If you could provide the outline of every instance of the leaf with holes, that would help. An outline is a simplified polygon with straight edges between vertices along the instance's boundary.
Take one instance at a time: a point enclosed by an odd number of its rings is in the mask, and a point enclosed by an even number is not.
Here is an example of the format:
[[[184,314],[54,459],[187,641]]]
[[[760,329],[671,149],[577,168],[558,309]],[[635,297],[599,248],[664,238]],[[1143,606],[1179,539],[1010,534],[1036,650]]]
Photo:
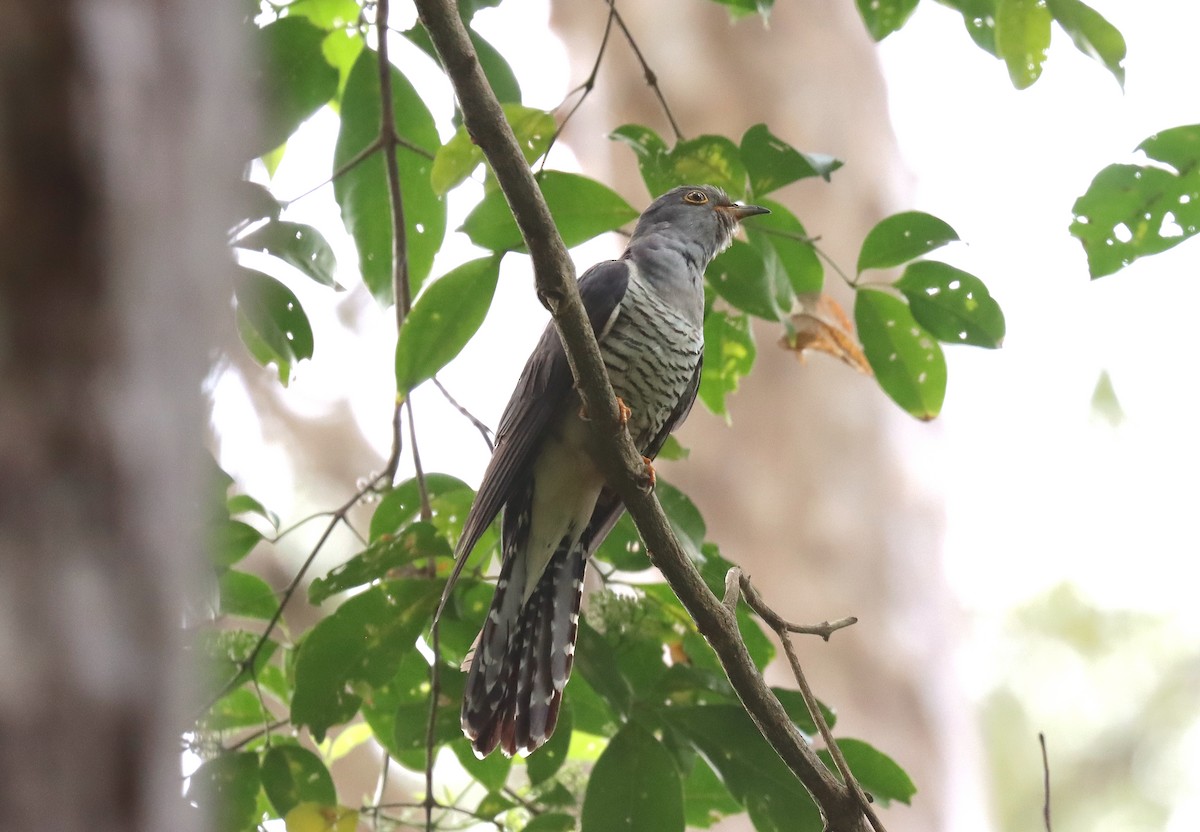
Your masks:
[[[943,403],[946,383],[946,366],[943,353],[935,338],[918,324],[906,303],[885,291],[870,287],[859,287],[855,302],[855,323],[867,358],[881,387],[899,405],[916,418],[927,421],[937,417]]]
[[[436,193],[443,195],[464,181],[484,159],[483,151],[471,138],[465,126],[461,126],[450,140],[436,152],[431,173],[433,187]],[[555,121],[551,113],[517,104],[503,104],[502,109],[527,161],[531,163],[545,152],[556,129]]]
[[[446,204],[433,190],[430,177],[434,152],[440,145],[439,135],[430,112],[408,80],[393,66],[390,70],[396,128],[399,137],[408,144],[395,149],[404,211],[409,283],[414,297],[431,270],[434,255],[440,249],[446,230]],[[393,303],[392,254],[392,213],[383,154],[377,151],[334,179],[334,192],[346,229],[354,239],[364,282],[381,306]],[[350,73],[342,97],[340,128],[334,151],[334,170],[342,169],[378,139],[381,117],[378,53],[364,48]]]
[[[500,258],[493,256],[470,261],[454,269],[430,285],[417,301],[401,327],[396,348],[396,383],[399,394],[404,397],[413,389],[433,376],[458,355],[479,328],[487,314],[498,282]]]
[[[1005,334],[1005,320],[999,304],[993,299],[984,283],[977,277],[947,264],[935,261],[917,261],[909,265],[900,279],[894,284],[907,298],[912,313],[918,323],[941,341],[952,344],[966,344],[988,348],[1000,348]]]
[[[917,6],[919,0],[856,0],[856,5],[872,39],[878,42],[903,27]]]
[[[1024,89],[1032,85],[1040,76],[1051,38],[1051,15],[1044,0],[998,0],[995,17],[995,43],[998,57],[1005,61],[1014,88]]]
[[[244,249],[265,252],[288,263],[316,282],[329,287],[337,287],[334,276],[336,259],[332,249],[322,234],[312,226],[287,221],[277,220],[266,224],[236,241],[237,246]]]
[[[889,268],[912,260],[949,243],[961,239],[952,227],[939,218],[923,212],[909,211],[889,216],[874,226],[863,241],[856,268],[859,274],[868,269]]]
[[[1069,230],[1083,245],[1092,279],[1112,274],[1139,258],[1167,250],[1200,232],[1200,124],[1165,130],[1143,141],[1137,149],[1162,165],[1111,165],[1100,172],[1073,206],[1074,219]]]
[[[286,386],[291,378],[293,366],[300,360],[311,358],[313,353],[313,334],[307,316],[294,293],[279,281],[260,272],[239,266],[235,284],[238,329],[244,343],[252,356],[263,366],[276,365],[280,382]]]
[[[596,762],[589,778],[581,818],[581,832],[683,832],[685,824],[681,778],[671,754],[654,736],[636,723],[629,723],[618,732]]]

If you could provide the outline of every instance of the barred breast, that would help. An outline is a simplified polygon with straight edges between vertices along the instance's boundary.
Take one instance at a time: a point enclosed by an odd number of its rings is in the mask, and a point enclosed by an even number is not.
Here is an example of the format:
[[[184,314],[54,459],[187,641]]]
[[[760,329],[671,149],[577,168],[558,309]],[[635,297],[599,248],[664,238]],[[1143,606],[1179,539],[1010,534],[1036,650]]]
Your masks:
[[[600,341],[601,352],[615,392],[631,410],[628,428],[637,448],[644,450],[661,430],[683,395],[703,353],[703,330],[669,304],[635,272],[631,276],[619,313]]]

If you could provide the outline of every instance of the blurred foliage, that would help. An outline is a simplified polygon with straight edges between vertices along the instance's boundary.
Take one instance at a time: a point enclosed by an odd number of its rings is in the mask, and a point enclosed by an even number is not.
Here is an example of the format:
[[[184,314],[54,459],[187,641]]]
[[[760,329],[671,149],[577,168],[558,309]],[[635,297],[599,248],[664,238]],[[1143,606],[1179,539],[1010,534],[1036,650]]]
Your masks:
[[[1194,796],[1200,720],[1200,655],[1193,637],[1169,620],[1141,613],[1099,609],[1068,584],[1055,588],[1011,615],[1005,633],[1006,654],[995,671],[996,685],[983,704],[985,748],[997,787],[994,797],[999,829],[1013,832],[1039,827],[1043,792],[1043,773],[1037,733],[1046,732],[1052,790],[1053,818],[1055,832],[1091,832],[1099,829],[1126,830],[1166,828],[1173,809]]]

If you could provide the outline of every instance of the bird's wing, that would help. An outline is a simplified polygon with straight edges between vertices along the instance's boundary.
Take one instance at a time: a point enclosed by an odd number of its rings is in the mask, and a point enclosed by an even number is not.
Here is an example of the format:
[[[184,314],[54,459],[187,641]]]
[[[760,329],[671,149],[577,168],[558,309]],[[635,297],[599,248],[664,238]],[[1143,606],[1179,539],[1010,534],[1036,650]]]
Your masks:
[[[463,561],[512,494],[514,485],[528,470],[549,424],[559,413],[573,386],[569,365],[556,329],[551,321],[528,360],[499,424],[494,452],[466,521],[456,549],[456,577]],[[629,268],[625,261],[606,261],[592,267],[580,278],[578,287],[594,333],[598,337],[610,327],[628,285]]]

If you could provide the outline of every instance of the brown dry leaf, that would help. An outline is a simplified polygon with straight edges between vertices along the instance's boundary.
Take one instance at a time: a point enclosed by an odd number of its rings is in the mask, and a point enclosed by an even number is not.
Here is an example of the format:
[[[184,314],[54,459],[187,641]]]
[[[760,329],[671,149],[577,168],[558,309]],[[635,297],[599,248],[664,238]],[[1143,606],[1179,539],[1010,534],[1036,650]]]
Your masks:
[[[828,294],[802,296],[800,300],[802,310],[790,316],[790,327],[780,341],[781,346],[794,352],[802,362],[805,358],[805,350],[815,350],[832,355],[862,373],[872,375],[872,371],[856,338],[852,323],[840,305]]]

